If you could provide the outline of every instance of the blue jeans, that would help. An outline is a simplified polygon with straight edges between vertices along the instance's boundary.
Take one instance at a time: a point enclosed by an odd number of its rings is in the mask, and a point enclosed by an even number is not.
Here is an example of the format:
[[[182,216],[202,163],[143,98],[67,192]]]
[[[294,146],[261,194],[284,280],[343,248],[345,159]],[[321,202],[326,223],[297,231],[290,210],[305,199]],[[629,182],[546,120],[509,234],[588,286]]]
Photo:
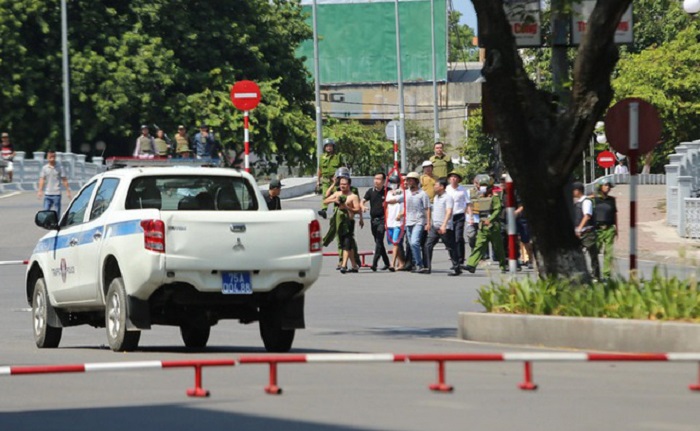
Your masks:
[[[412,226],[406,226],[406,234],[409,240],[410,250],[411,248],[411,254],[414,266],[423,267],[423,263],[421,245],[421,240],[424,230],[424,225],[414,225]]]
[[[45,195],[43,204],[44,210],[50,210],[53,206],[60,218],[61,212],[61,194],[57,195]]]

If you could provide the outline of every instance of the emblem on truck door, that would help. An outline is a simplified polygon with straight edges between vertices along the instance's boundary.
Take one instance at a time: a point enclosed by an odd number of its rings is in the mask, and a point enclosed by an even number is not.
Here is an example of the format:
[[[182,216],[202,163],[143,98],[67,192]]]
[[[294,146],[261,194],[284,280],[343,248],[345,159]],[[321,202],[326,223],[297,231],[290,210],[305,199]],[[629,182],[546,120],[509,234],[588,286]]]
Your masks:
[[[246,226],[243,224],[231,224],[230,227],[230,231],[234,233],[245,233],[246,231]]]

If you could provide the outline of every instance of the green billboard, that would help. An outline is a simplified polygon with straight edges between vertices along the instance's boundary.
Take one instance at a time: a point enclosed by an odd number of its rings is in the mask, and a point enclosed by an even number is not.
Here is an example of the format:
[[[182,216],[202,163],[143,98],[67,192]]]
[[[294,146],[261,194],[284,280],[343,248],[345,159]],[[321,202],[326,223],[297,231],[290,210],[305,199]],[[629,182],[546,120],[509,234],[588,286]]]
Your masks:
[[[320,84],[397,82],[395,0],[317,0],[317,21],[319,40],[319,56]],[[400,35],[401,41],[402,73],[404,81],[432,81],[431,12],[431,1],[435,4],[436,79],[443,82],[447,76],[447,1],[443,0],[400,0],[399,5]],[[313,72],[313,40],[307,40],[299,49],[298,54],[305,57],[308,70]],[[312,0],[302,0],[302,7],[308,15],[308,24],[312,26]]]

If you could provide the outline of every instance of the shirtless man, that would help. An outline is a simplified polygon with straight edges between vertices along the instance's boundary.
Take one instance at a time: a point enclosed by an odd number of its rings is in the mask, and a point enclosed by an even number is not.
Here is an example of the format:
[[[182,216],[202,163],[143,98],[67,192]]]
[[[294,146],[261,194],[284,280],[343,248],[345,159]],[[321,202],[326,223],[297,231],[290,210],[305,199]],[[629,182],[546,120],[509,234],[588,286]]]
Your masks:
[[[324,200],[324,204],[334,203],[338,209],[337,220],[333,220],[337,225],[337,233],[342,254],[342,259],[340,272],[344,274],[347,272],[358,272],[359,268],[355,258],[356,243],[354,237],[354,216],[362,211],[358,195],[354,194],[350,189],[351,178],[341,177],[339,183],[340,190],[330,195]],[[348,258],[353,267],[348,270],[347,265]]]

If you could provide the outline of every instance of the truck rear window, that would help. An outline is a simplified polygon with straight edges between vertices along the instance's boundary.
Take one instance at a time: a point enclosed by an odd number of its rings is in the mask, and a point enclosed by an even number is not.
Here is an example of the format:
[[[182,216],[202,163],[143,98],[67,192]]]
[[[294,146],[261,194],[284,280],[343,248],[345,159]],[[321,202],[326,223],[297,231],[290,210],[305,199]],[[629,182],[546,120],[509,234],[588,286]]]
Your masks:
[[[254,211],[258,209],[258,204],[253,187],[243,177],[174,175],[172,176],[147,176],[135,178],[132,182],[128,191],[125,204],[126,210],[133,209],[153,208],[166,211],[193,210],[226,211]]]

